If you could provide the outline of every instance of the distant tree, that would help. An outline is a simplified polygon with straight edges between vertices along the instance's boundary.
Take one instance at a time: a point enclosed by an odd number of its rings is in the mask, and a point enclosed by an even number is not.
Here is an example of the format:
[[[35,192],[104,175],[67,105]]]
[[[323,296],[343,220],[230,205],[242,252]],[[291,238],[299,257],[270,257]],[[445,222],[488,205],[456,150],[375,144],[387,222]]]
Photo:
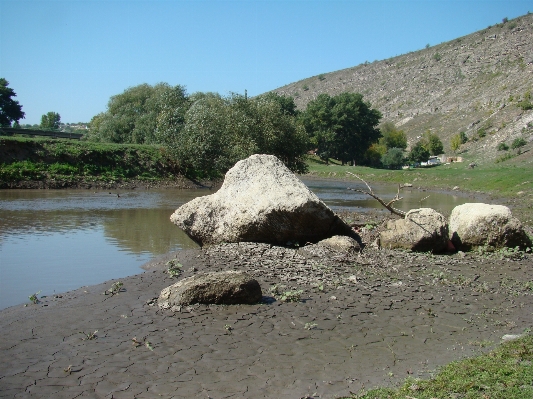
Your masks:
[[[403,130],[398,130],[395,125],[391,122],[385,122],[380,129],[382,136],[380,139],[380,144],[384,144],[387,149],[396,148],[407,149],[407,137]]]
[[[340,160],[344,164],[348,162],[359,163],[363,162],[365,153],[372,144],[377,142],[381,135],[377,126],[382,115],[378,110],[372,109],[370,104],[363,101],[363,95],[356,93],[342,93],[332,97],[327,94],[320,94],[315,100],[308,102],[306,110],[302,114],[302,120],[313,144],[319,153],[328,153],[333,157]]]
[[[59,113],[53,112],[49,112],[46,114],[42,115],[41,120],[40,127],[41,129],[50,130],[55,130],[59,128],[60,124],[60,117]]]
[[[24,118],[25,114],[22,110],[22,106],[15,100],[11,97],[16,97],[14,90],[8,87],[9,83],[5,78],[0,78],[0,126],[10,126],[12,122],[17,122],[19,120]]]
[[[405,159],[404,153],[402,148],[390,148],[385,155],[382,156],[381,161],[384,167],[391,169],[397,169],[401,167],[404,163]]]
[[[436,134],[432,133],[428,130],[423,135],[420,141],[427,151],[429,151],[430,155],[438,155],[444,153],[444,147],[442,142]]]
[[[18,121],[14,121],[12,125],[12,128],[16,129],[20,129],[21,127],[21,126]]]
[[[408,157],[410,161],[415,162],[424,162],[428,160],[430,155],[430,153],[426,148],[421,141],[418,141],[413,147],[410,152]]]
[[[463,144],[465,144],[468,140],[468,138],[465,132],[463,131],[459,133],[462,145]]]
[[[455,134],[451,139],[450,143],[451,149],[454,153],[459,149],[462,144],[461,134]]]
[[[365,153],[365,164],[374,167],[380,167],[382,158],[387,152],[387,147],[380,143],[373,143],[368,149]]]
[[[297,116],[300,112],[296,109],[296,105],[293,97],[280,95],[274,92],[269,92],[256,98],[259,99],[269,101],[273,101],[277,103],[283,113],[289,115],[293,116]]]

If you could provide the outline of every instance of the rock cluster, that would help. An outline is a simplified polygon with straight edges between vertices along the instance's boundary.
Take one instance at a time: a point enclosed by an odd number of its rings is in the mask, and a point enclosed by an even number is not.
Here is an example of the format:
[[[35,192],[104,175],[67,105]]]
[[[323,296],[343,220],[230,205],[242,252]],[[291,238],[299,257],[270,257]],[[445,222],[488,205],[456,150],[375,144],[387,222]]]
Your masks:
[[[387,229],[380,233],[380,243],[381,247],[390,249],[397,248],[419,251],[443,252],[452,248],[449,244],[450,238],[455,249],[466,251],[481,247],[488,250],[517,247],[524,249],[532,245],[531,241],[518,220],[512,217],[510,209],[504,206],[479,203],[467,203],[454,208],[448,221],[440,214],[432,209],[424,208],[412,210],[403,219],[387,222]]]
[[[215,194],[194,199],[177,209],[170,219],[195,241],[201,245],[228,242],[259,242],[284,245],[288,242],[303,245],[308,242],[316,242],[334,235],[353,235],[352,230],[293,174],[285,165],[274,156],[257,154],[236,163],[234,167],[227,172],[223,185]]]

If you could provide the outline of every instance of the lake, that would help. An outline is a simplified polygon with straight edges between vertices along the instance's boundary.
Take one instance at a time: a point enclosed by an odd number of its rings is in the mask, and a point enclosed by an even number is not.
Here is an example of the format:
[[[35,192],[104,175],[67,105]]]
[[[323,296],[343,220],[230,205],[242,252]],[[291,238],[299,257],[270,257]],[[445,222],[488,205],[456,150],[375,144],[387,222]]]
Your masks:
[[[165,190],[120,191],[60,190],[0,190],[0,309],[28,302],[28,296],[39,291],[40,295],[51,295],[113,279],[121,278],[142,272],[140,266],[156,256],[177,250],[198,247],[185,234],[169,221],[169,217],[176,208],[196,197],[213,193],[210,189],[192,190]],[[363,185],[358,183],[315,179],[302,179],[326,204],[336,211],[345,210],[362,212],[381,207],[376,201],[364,195],[347,190],[347,186],[363,189]],[[465,196],[426,192],[418,190],[401,191],[404,199],[396,204],[398,209],[406,210],[423,206],[432,207],[446,214],[457,205],[474,201]],[[376,193],[390,200],[397,193],[394,185],[373,187]]]

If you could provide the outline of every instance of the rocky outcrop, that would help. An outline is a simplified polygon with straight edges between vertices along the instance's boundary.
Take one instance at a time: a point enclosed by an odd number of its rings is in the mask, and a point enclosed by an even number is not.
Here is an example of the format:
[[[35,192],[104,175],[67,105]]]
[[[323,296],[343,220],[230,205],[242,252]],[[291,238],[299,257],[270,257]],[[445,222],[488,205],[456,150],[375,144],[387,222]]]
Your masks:
[[[394,248],[425,252],[429,251],[438,253],[443,251],[447,248],[448,238],[448,227],[446,218],[442,215],[434,210],[429,208],[421,208],[409,211],[403,219],[396,220],[387,222],[387,229],[380,233],[380,244],[382,248]]]
[[[195,304],[251,304],[259,302],[262,297],[262,292],[259,283],[249,275],[247,273],[235,271],[224,271],[222,272],[201,273],[188,278],[183,279],[172,285],[162,290],[158,300],[158,306],[162,309],[171,309],[174,307],[185,306]]]
[[[284,245],[288,242],[303,244],[307,242],[314,242],[336,235],[352,235],[352,230],[338,217],[313,193],[280,161],[273,155],[254,155],[239,162],[227,172],[223,185],[215,194],[194,199],[177,209],[170,219],[195,241],[201,245],[228,242],[259,242]]]
[[[480,203],[468,203],[455,207],[452,211],[449,224],[451,239],[455,247],[459,250],[469,250],[481,247],[496,249],[507,247],[513,248],[518,247],[522,248],[531,247],[531,241],[525,232],[521,224],[517,219],[513,217],[509,208],[501,205],[492,205]]]

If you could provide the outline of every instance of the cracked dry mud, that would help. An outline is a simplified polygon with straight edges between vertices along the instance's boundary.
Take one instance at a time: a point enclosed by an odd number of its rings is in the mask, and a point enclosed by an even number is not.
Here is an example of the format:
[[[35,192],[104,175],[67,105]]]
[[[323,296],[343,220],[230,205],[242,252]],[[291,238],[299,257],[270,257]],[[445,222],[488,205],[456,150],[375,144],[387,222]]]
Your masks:
[[[467,254],[435,256],[367,248],[362,254],[343,255],[315,245],[297,250],[242,242],[173,253],[147,264],[145,273],[123,279],[123,291],[115,295],[102,295],[116,280],[66,293],[60,298],[44,298],[38,305],[16,306],[0,312],[1,339],[0,398],[13,398],[334,398],[374,386],[394,384],[408,376],[426,378],[441,365],[488,349],[500,342],[502,335],[520,333],[532,325],[531,312],[533,301],[533,256],[527,254],[515,259]],[[166,274],[166,261],[177,258],[182,265],[181,279],[199,271],[244,270],[256,277],[263,288],[263,303],[254,305],[212,306],[192,306],[175,313],[160,310],[155,301],[161,289],[177,281]],[[300,303],[275,301],[268,289],[275,285],[281,290],[303,290]]]

